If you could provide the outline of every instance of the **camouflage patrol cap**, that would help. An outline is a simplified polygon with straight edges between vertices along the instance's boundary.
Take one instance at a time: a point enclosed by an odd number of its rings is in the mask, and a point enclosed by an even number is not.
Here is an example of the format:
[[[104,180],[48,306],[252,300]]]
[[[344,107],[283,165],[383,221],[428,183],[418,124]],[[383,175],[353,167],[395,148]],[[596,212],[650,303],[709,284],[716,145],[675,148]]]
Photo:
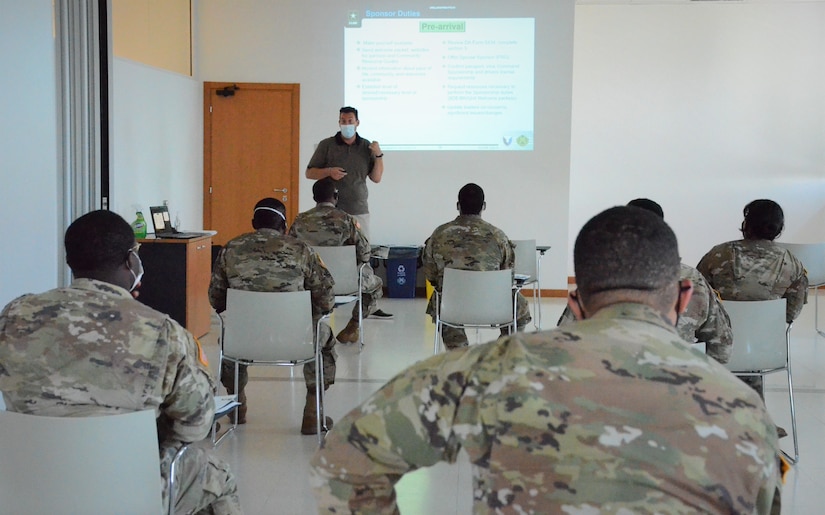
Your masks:
[[[585,295],[620,289],[648,291],[658,290],[679,280],[680,261],[676,237],[670,227],[656,214],[645,209],[629,206],[619,206],[607,210],[597,215],[587,222],[578,235],[574,249],[574,264],[577,286]]]

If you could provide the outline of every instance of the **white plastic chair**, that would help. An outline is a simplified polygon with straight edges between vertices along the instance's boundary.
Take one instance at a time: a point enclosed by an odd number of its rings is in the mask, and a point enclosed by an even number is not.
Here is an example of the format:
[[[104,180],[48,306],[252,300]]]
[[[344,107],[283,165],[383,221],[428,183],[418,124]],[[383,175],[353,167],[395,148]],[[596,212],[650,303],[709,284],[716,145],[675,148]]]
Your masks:
[[[540,265],[536,247],[536,239],[528,240],[511,240],[515,248],[515,258],[514,273],[517,275],[516,280],[521,287],[527,286],[531,286],[533,293],[533,318],[534,326],[537,330],[541,330],[541,316],[540,301],[541,293],[539,269]],[[519,275],[528,277],[522,281],[518,280]]]
[[[333,289],[335,296],[335,307],[357,301],[358,307],[359,349],[363,349],[364,343],[363,318],[362,305],[363,299],[362,292],[364,263],[359,265],[356,258],[356,248],[353,244],[344,246],[316,246],[312,247],[319,255],[335,281]]]
[[[163,513],[162,488],[156,418],[153,410],[111,415],[83,417],[51,417],[4,411],[0,411],[0,509],[2,514],[133,514],[138,515]],[[169,476],[168,491],[171,499],[175,499],[174,466],[188,446],[184,446],[178,453]],[[173,502],[169,502],[168,514],[173,513]]]
[[[777,243],[788,250],[801,261],[807,272],[809,284],[809,289],[814,288],[815,331],[821,336],[825,337],[825,332],[820,329],[818,323],[818,287],[825,285],[825,243],[808,243],[804,244],[784,243]]]
[[[780,299],[761,301],[724,301],[723,305],[730,318],[733,335],[733,344],[732,353],[725,367],[738,376],[763,376],[776,372],[785,371],[787,375],[790,411],[794,449],[793,457],[782,451],[793,464],[799,460],[798,440],[790,356],[790,336],[791,324],[786,324],[786,299]]]
[[[492,271],[471,271],[448,268],[444,270],[441,292],[434,292],[436,309],[436,325],[434,339],[434,354],[439,353],[439,339],[442,335],[443,326],[458,328],[496,328],[509,327],[511,333],[516,331],[516,304],[514,300],[513,271],[509,269]]]
[[[323,404],[323,361],[321,355],[320,329],[322,321],[329,315],[322,316],[313,329],[310,291],[280,292],[257,292],[228,289],[226,310],[219,315],[221,322],[221,343],[219,364],[225,360],[235,363],[235,392],[238,392],[239,365],[256,366],[299,366],[312,362],[316,362],[316,409],[318,442],[321,443],[323,436],[321,429],[323,418],[321,411]],[[237,427],[238,413],[235,409],[233,424],[221,438]]]

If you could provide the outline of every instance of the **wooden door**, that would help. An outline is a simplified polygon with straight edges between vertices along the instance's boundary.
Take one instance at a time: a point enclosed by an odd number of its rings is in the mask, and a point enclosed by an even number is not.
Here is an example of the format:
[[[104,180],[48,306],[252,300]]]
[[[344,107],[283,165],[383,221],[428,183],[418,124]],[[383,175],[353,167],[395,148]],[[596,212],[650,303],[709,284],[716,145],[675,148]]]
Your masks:
[[[299,84],[225,83],[205,82],[204,87],[204,228],[217,231],[212,243],[222,245],[239,234],[252,231],[251,221],[255,203],[266,197],[273,197],[284,202],[287,209],[287,220],[291,222],[298,212],[299,156]]]

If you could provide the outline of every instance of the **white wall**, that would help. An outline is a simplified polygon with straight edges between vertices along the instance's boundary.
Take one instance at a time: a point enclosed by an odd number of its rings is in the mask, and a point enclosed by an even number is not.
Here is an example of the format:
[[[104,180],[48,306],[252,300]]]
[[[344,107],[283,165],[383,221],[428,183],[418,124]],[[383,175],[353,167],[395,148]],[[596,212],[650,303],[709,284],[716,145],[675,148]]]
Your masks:
[[[445,152],[437,153],[386,152],[384,178],[379,185],[370,184],[371,240],[376,243],[397,244],[421,244],[437,225],[454,218],[458,189],[467,182],[478,182],[488,194],[485,218],[501,228],[513,239],[537,238],[538,243],[554,246],[543,260],[543,288],[566,288],[568,189],[572,64],[573,0],[545,2],[514,2],[516,8],[536,8],[536,43],[535,152]],[[301,83],[300,168],[294,172],[301,177],[300,210],[312,207],[310,180],[303,178],[304,170],[318,141],[337,132],[338,109],[343,105],[343,41],[344,7],[324,0],[251,0],[227,2],[198,2],[195,6],[196,76],[205,81]],[[381,140],[381,135],[370,132],[370,113],[361,111],[359,132],[369,139]],[[480,8],[494,4],[489,0],[476,0],[473,4]]]
[[[52,0],[0,0],[0,62],[5,90],[0,99],[0,168],[2,183],[0,190],[0,239],[3,249],[0,253],[0,307],[23,293],[33,293],[56,287],[62,259],[62,227],[58,227],[57,123],[56,54],[52,23]]]
[[[702,2],[673,5],[581,5],[576,7],[570,206],[570,249],[579,228],[597,211],[640,197],[650,197],[662,204],[666,219],[676,230],[684,262],[694,265],[713,244],[738,238],[744,204],[756,198],[770,198],[780,203],[786,214],[786,228],[781,241],[806,242],[825,240],[825,27],[825,2]]]
[[[202,229],[203,139],[202,84],[190,77],[120,58],[115,58],[113,80],[113,137],[111,193],[111,208],[131,223],[135,218],[135,212],[141,210],[150,225],[149,206],[162,204],[167,199],[172,220],[179,214],[183,229]]]
[[[374,240],[392,243],[421,242],[436,224],[454,216],[455,191],[465,182],[476,180],[489,192],[488,218],[516,238],[534,237],[555,247],[544,260],[544,288],[560,288],[568,272],[568,210],[571,240],[586,219],[606,207],[643,195],[659,200],[679,237],[685,262],[694,263],[713,243],[736,238],[743,205],[756,197],[774,198],[785,207],[787,223],[783,241],[825,240],[825,94],[825,2],[698,3],[679,5],[580,5],[575,8],[575,70],[572,66],[573,5],[554,1],[537,21],[536,133],[542,149],[518,160],[510,154],[478,153],[468,163],[463,154],[432,154],[414,163],[407,154],[388,155],[386,180],[373,188]],[[340,34],[340,25],[324,24],[316,12],[329,6],[320,0],[197,2],[196,6],[197,81],[116,58],[115,69],[112,208],[131,221],[134,209],[169,199],[173,213],[179,210],[185,228],[199,228],[202,222],[202,79],[302,83],[301,169],[309,158],[316,141],[335,132],[342,77],[338,40],[327,40],[321,34]],[[20,294],[56,287],[63,230],[58,224],[55,58],[51,0],[0,0],[0,66],[14,91],[0,99],[0,167],[4,186],[0,191],[0,241],[0,304]],[[569,115],[571,79],[573,83],[572,146],[564,124]],[[301,209],[310,207],[309,181],[302,180]],[[363,135],[381,140],[369,132],[369,117],[364,113]],[[568,152],[572,152],[569,189],[567,171]]]

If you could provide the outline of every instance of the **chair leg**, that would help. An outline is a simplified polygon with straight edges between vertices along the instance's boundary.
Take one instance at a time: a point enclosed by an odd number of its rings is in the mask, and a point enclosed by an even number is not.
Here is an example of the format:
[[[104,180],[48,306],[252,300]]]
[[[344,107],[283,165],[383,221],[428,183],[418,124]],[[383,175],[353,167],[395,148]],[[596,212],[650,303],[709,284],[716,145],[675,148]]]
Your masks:
[[[358,300],[358,316],[359,338],[359,352],[363,350],[364,344],[364,333],[363,322],[364,318],[363,313],[363,293],[359,291]]]
[[[358,294],[359,320],[358,318],[359,330],[359,352],[363,350],[364,344],[364,334],[363,321],[364,317],[363,312],[363,272],[366,262],[359,267]]]
[[[797,426],[795,414],[795,406],[793,392],[792,376],[790,368],[788,368],[787,373],[789,392],[789,401],[791,421],[794,450],[794,456],[791,458],[787,453],[783,452],[788,459],[793,464],[798,463],[799,457],[798,441]]]
[[[320,339],[320,319],[316,330],[316,364],[315,362],[316,382],[315,386],[316,394],[316,427],[319,447],[322,443],[323,439],[322,425],[325,425],[324,414],[322,408],[324,404],[324,362],[321,350],[322,345]]]
[[[814,290],[815,301],[814,306],[815,304],[815,330],[820,336],[825,337],[825,332],[819,329],[818,320],[818,312],[819,314],[818,305],[818,287],[814,287],[813,292]]]
[[[315,400],[316,398],[316,428],[319,446],[322,442],[323,438],[322,428],[324,415],[322,410],[324,390],[320,383],[323,381],[323,361],[321,357],[321,361],[316,361],[316,383],[315,387],[316,393]]]
[[[240,403],[239,388],[239,362],[235,361],[234,389],[234,395],[236,395],[236,400]],[[233,423],[233,427],[237,427],[239,420],[239,406],[234,411]]]
[[[433,354],[436,355],[439,353],[439,335],[440,331],[439,329],[440,325],[438,320],[436,320],[435,324],[434,337],[434,341]]]
[[[538,257],[537,264],[537,276],[536,287],[537,291],[536,302],[536,320],[534,321],[536,329],[540,331],[542,330],[541,303],[541,288],[540,284],[541,272],[541,263],[543,255],[543,251]]]
[[[438,292],[434,290],[432,294],[433,298],[435,313],[436,315],[434,319],[435,323],[434,338],[434,348],[433,355],[437,355],[439,352],[439,339],[441,330],[440,313],[440,301]]]

